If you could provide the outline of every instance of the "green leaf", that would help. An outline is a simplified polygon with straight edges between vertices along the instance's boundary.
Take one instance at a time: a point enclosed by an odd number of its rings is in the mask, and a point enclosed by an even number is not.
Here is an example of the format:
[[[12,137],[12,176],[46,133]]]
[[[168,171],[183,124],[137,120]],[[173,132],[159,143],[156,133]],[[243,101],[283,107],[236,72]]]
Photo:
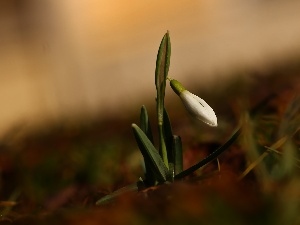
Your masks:
[[[234,132],[233,134],[226,143],[225,143],[201,161],[198,163],[180,173],[176,175],[175,174],[175,179],[180,179],[192,173],[203,166],[215,159],[228,148],[231,144],[235,142],[235,141],[239,136],[241,132],[241,127],[239,126]]]
[[[157,117],[158,121],[159,141],[159,151],[163,160],[164,164],[165,162],[166,167],[168,167],[168,159],[166,147],[164,138],[163,125],[164,103],[165,91],[166,81],[169,69],[170,63],[171,47],[169,33],[167,32],[164,36],[162,40],[158,51],[156,63],[155,76],[155,83],[157,92],[157,96],[156,100],[157,104]]]
[[[153,143],[153,137],[150,125],[150,123],[146,107],[143,105],[141,109],[140,118],[140,127],[142,131],[146,134],[149,140]],[[144,160],[145,168],[146,172],[145,173],[145,180],[147,184],[147,185],[151,186],[155,185],[156,181],[155,175],[154,174],[149,163],[149,162]]]
[[[183,171],[183,155],[182,144],[180,136],[174,135],[173,138],[173,144],[172,148],[174,156],[174,170],[175,176]]]
[[[96,202],[96,205],[102,205],[107,204],[111,202],[120,196],[125,194],[127,193],[136,192],[144,187],[143,182],[141,179],[138,182],[124,187],[110,194],[103,197]]]
[[[167,76],[168,74],[170,64],[171,48],[169,33],[167,32],[164,36],[162,40],[158,51],[156,63],[155,77],[155,81],[157,92],[157,99],[158,109],[162,118],[163,114],[164,106],[163,108],[164,103],[165,89]]]
[[[141,109],[140,118],[140,126],[141,130],[145,133],[151,142],[153,143],[153,137],[150,123],[146,107],[143,105]]]
[[[163,128],[165,143],[166,146],[168,159],[169,163],[173,163],[174,165],[174,155],[172,150],[173,140],[173,134],[170,120],[167,112],[165,108],[164,110],[164,113]]]
[[[144,158],[145,162],[149,164],[149,166],[154,174],[157,181],[160,182],[165,182],[168,174],[168,169],[165,165],[161,157],[155,148],[152,143],[145,134],[136,124],[132,124],[132,126],[135,138],[138,144],[140,150]]]
[[[173,163],[169,163],[169,173],[167,179],[169,182],[174,182],[175,176],[175,171],[174,164]]]

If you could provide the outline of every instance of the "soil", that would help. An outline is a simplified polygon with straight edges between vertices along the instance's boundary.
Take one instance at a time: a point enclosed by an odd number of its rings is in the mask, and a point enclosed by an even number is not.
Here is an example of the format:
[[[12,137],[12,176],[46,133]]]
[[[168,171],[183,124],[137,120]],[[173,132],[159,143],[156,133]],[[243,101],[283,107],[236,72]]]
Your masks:
[[[90,121],[83,119],[74,123],[59,122],[55,124],[48,125],[33,132],[19,134],[17,129],[8,134],[0,145],[1,185],[0,194],[1,198],[0,205],[1,215],[0,224],[172,224],[275,224],[280,222],[294,224],[300,221],[297,211],[300,200],[300,191],[299,169],[282,167],[279,174],[276,169],[283,159],[278,155],[267,157],[263,163],[266,167],[267,175],[260,171],[260,163],[241,179],[241,175],[253,160],[249,148],[254,144],[257,148],[258,156],[266,150],[263,146],[271,146],[283,136],[287,135],[299,158],[300,135],[299,130],[299,68],[290,66],[279,68],[270,72],[238,86],[235,80],[211,96],[204,92],[197,94],[206,96],[216,104],[220,122],[219,129],[212,129],[203,125],[194,125],[183,110],[177,110],[178,105],[169,105],[169,112],[173,125],[173,129],[182,137],[184,148],[184,167],[187,168],[202,159],[226,141],[241,118],[245,118],[246,109],[257,109],[255,116],[251,117],[252,125],[247,128],[253,140],[249,142],[245,133],[218,158],[219,165],[216,160],[180,181],[147,188],[143,190],[122,195],[107,205],[96,206],[95,202],[100,198],[120,188],[135,182],[144,174],[140,161],[141,157],[130,127],[131,123],[138,121],[138,113],[121,119],[111,118]],[[150,112],[150,118],[155,118],[153,108]],[[277,149],[283,153],[285,148]]]

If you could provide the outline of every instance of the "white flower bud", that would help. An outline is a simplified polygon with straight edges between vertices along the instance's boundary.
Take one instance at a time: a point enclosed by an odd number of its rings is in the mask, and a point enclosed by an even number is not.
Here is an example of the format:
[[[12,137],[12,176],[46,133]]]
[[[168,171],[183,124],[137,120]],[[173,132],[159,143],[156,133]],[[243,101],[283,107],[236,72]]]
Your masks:
[[[217,118],[212,108],[202,99],[186,90],[182,85],[181,83],[176,80],[172,80],[171,79],[170,84],[172,88],[175,92],[181,99],[185,107],[191,115],[209,125],[215,127],[217,126]]]

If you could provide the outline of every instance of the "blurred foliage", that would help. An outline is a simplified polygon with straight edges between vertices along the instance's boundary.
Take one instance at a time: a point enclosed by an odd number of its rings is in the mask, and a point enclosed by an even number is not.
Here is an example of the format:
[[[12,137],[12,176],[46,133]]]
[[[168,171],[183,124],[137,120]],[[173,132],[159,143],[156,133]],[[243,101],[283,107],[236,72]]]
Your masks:
[[[187,126],[185,114],[176,108],[176,102],[169,107],[170,116],[174,122],[173,127],[176,132],[182,133],[185,147],[184,158],[184,167],[188,167],[211,152],[225,141],[226,137],[240,120],[244,123],[243,132],[239,140],[219,157],[220,171],[216,162],[211,163],[187,179],[170,185],[163,185],[141,191],[136,194],[126,194],[107,206],[96,207],[94,204],[97,199],[121,187],[134,182],[143,173],[140,163],[141,157],[136,147],[130,125],[138,115],[131,115],[126,119],[108,118],[104,121],[91,121],[87,119],[70,124],[64,122],[48,125],[38,130],[15,137],[17,132],[13,132],[1,142],[0,151],[1,178],[0,187],[0,205],[1,215],[0,224],[155,224],[259,224],[299,224],[300,196],[300,131],[299,68],[294,65],[292,70],[284,67],[275,68],[263,76],[249,71],[249,78],[232,81],[217,89],[214,93],[202,91],[199,95],[211,100],[220,119],[220,128],[215,130],[199,125]],[[256,112],[250,115],[249,110],[255,108]],[[157,130],[154,135],[157,139]]]

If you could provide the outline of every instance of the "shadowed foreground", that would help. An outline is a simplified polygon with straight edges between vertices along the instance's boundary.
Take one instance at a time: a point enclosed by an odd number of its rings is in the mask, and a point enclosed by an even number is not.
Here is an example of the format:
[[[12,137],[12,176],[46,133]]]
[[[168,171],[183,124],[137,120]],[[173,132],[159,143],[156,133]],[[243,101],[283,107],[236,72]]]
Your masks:
[[[252,72],[252,81],[236,80],[219,88],[215,93],[199,92],[199,96],[205,96],[215,107],[220,123],[218,128],[214,129],[192,124],[178,101],[167,106],[174,125],[173,129],[182,136],[184,147],[184,167],[187,168],[203,158],[223,143],[240,121],[244,124],[241,136],[232,146],[219,157],[219,166],[215,160],[184,180],[143,190],[138,193],[125,194],[108,205],[95,206],[95,202],[101,197],[119,188],[134,182],[143,174],[138,151],[130,127],[130,123],[138,121],[138,105],[135,114],[122,119],[110,118],[99,121],[84,119],[73,124],[64,122],[48,125],[30,133],[22,131],[22,127],[15,128],[2,140],[0,148],[1,182],[0,197],[1,217],[0,224],[168,224],[300,224],[300,180],[299,176],[300,158],[300,127],[299,70],[298,66],[289,65],[288,67],[279,67],[255,80]],[[255,111],[251,117],[247,113],[250,109]]]

